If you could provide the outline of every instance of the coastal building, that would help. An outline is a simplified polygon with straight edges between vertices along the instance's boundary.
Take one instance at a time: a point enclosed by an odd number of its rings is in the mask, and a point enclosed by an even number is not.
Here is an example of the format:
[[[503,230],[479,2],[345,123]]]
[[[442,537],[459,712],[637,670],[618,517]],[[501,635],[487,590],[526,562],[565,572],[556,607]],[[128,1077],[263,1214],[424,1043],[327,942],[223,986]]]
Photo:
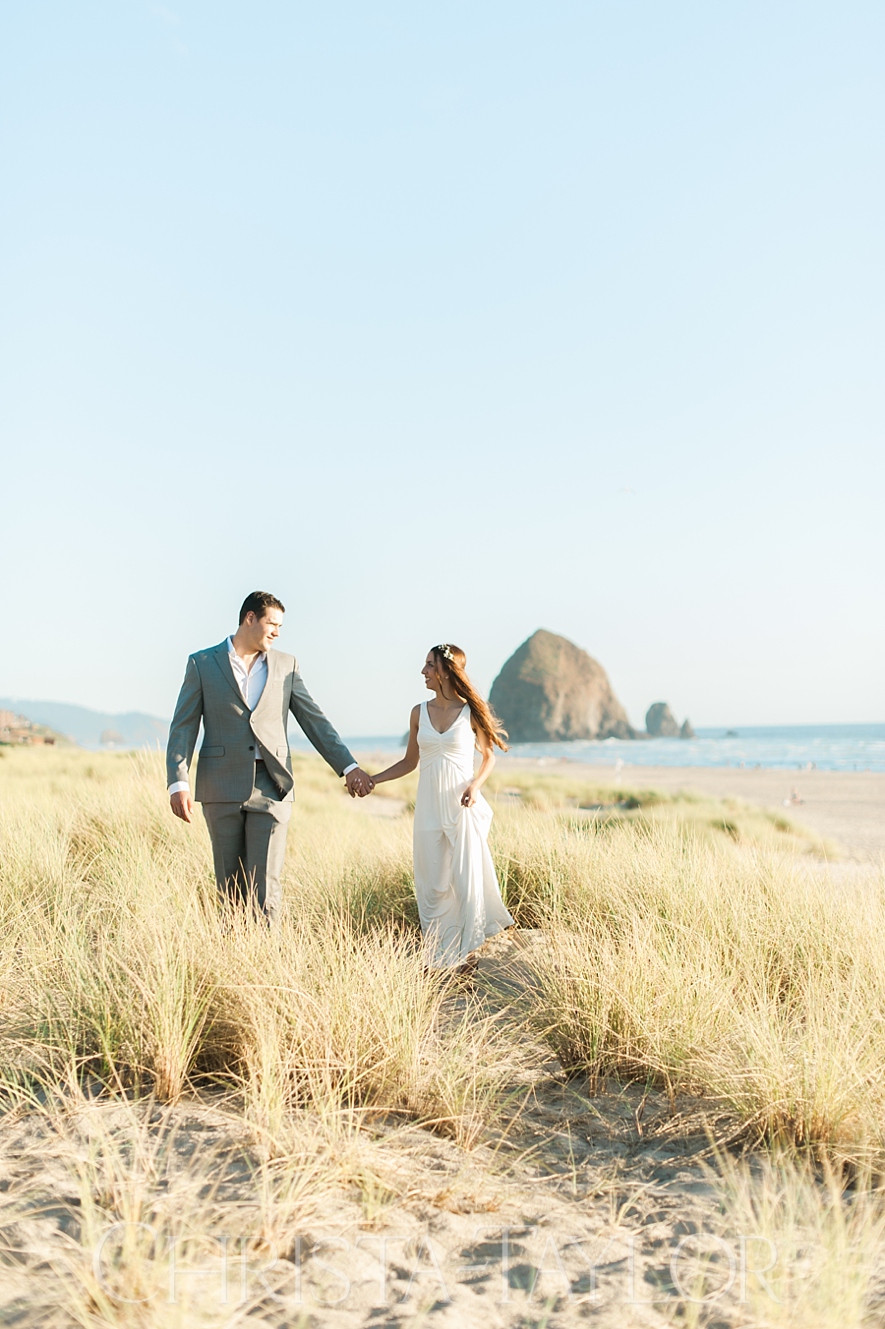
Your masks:
[[[31,745],[54,745],[56,741],[54,736],[43,732],[26,717],[8,710],[0,710],[0,744]]]

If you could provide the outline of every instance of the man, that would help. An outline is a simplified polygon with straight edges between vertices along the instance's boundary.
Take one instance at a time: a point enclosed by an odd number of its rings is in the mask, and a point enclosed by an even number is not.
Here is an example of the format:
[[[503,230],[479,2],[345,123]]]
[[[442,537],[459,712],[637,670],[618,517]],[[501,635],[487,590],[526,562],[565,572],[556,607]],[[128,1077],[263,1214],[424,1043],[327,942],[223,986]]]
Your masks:
[[[166,758],[168,790],[173,814],[191,823],[194,803],[190,793],[189,770],[201,721],[205,730],[197,772],[195,798],[202,803],[212,842],[216,881],[222,901],[251,903],[271,924],[278,914],[281,896],[280,880],[293,795],[293,781],[286,723],[290,710],[315,748],[344,780],[352,797],[371,793],[371,779],[360,768],[305,687],[295,657],[271,649],[283,623],[284,605],[268,592],[252,592],[241,606],[238,630],[218,646],[191,654],[170,729]]]

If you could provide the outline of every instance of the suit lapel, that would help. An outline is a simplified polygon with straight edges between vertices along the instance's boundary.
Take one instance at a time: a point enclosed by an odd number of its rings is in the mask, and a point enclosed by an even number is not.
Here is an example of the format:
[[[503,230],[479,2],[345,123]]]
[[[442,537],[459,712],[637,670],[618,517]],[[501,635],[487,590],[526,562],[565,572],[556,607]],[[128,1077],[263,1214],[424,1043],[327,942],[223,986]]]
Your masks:
[[[267,655],[267,675],[263,691],[253,711],[253,715],[257,717],[267,703],[272,686],[276,682],[279,657],[273,650],[268,650]]]
[[[226,640],[215,649],[213,654],[216,663],[221,673],[232,689],[240,705],[247,706],[233,673]]]

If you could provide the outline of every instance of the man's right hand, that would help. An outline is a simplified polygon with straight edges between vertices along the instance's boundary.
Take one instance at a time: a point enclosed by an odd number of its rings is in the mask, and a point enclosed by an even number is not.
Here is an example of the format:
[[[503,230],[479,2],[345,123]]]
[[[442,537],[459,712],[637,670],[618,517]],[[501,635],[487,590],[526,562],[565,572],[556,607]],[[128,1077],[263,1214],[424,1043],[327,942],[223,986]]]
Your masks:
[[[347,790],[351,797],[358,797],[362,798],[371,793],[374,787],[374,783],[369,775],[359,767],[355,767],[346,774],[345,781]]]
[[[173,814],[188,823],[192,822],[193,818],[193,809],[194,805],[192,797],[189,791],[182,790],[170,795],[170,804]]]

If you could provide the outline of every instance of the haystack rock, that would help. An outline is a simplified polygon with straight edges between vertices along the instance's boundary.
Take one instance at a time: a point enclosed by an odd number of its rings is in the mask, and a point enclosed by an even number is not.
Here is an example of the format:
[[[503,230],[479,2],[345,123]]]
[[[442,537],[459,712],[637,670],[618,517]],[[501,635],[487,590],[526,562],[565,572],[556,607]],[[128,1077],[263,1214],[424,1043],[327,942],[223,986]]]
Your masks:
[[[685,739],[694,739],[696,734],[688,718],[683,721],[680,731],[680,738]]]
[[[545,630],[538,630],[516,650],[504,665],[492,686],[490,702],[506,728],[512,742],[542,742],[615,737],[625,739],[638,737],[613,691],[605,671],[599,663],[569,640]]]
[[[650,706],[645,718],[646,730],[651,737],[678,737],[680,733],[680,728],[667,703],[663,702],[656,702]]]

